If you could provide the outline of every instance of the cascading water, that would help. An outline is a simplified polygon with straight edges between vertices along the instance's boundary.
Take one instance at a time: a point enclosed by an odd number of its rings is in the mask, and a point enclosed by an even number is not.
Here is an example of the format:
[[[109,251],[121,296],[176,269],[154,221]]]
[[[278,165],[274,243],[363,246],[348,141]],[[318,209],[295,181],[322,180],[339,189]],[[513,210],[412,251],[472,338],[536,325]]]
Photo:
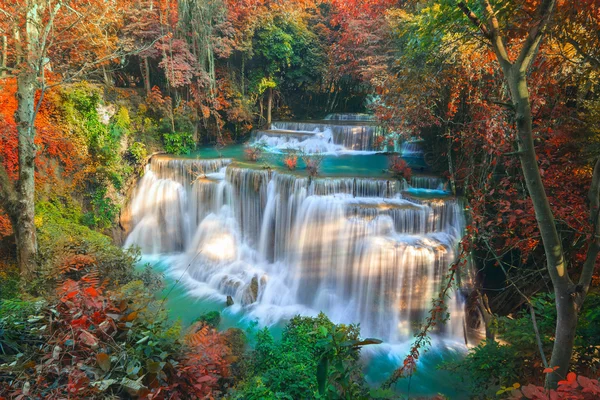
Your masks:
[[[324,120],[331,121],[375,121],[375,116],[367,114],[361,113],[334,113],[326,116]]]
[[[369,120],[364,121],[354,120],[338,120],[332,120],[301,122],[295,122],[289,121],[272,123],[271,130],[258,132],[256,139],[260,140],[271,141],[273,146],[283,149],[295,148],[300,149],[307,146],[307,150],[318,149],[322,152],[332,153],[342,151],[375,151],[375,141],[377,137],[385,135],[385,130]]]
[[[401,153],[402,157],[414,157],[418,158],[423,157],[422,141],[406,141],[402,143],[401,149]]]
[[[402,195],[408,186],[396,180],[360,178],[329,178],[311,179],[272,171],[240,168],[226,160],[182,160],[159,157],[152,159],[130,205],[134,227],[127,240],[126,246],[138,245],[145,254],[175,253],[172,267],[183,273],[186,286],[195,296],[225,301],[226,295],[234,299],[233,312],[240,312],[267,325],[298,314],[313,315],[323,310],[335,322],[360,323],[363,335],[378,337],[390,342],[400,341],[411,337],[415,325],[423,320],[455,255],[455,249],[464,225],[461,203],[455,198],[418,200]],[[444,328],[447,336],[462,337],[463,313],[459,296],[452,301],[451,323]]]
[[[255,142],[261,142],[273,151],[284,152],[284,151],[293,150],[301,151],[306,153],[337,154],[346,150],[343,145],[334,143],[332,129],[326,129],[323,131],[316,130],[312,132],[291,131],[275,129],[265,131],[258,131],[255,137]]]

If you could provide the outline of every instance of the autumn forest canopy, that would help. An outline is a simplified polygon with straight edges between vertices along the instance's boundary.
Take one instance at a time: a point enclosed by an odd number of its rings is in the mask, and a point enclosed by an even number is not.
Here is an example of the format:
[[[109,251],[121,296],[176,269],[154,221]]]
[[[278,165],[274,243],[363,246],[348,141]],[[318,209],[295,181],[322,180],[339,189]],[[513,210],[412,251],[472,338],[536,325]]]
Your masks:
[[[0,0],[0,399],[446,399],[597,399],[600,391],[600,0]]]

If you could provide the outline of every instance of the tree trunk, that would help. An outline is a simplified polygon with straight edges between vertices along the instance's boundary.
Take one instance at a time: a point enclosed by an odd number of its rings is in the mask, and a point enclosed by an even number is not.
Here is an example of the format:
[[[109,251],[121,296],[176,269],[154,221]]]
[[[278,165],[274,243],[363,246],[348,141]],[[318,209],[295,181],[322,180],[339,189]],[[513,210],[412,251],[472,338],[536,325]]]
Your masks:
[[[267,129],[271,129],[272,117],[273,94],[273,89],[269,87],[268,91],[267,112]]]
[[[15,120],[17,124],[19,160],[19,178],[16,185],[17,197],[17,204],[14,208],[15,213],[12,217],[17,247],[18,261],[22,275],[29,278],[35,270],[37,249],[36,231],[34,222],[35,210],[34,206],[35,190],[35,165],[36,147],[34,142],[35,132],[34,124],[36,81],[37,73],[29,65],[17,76],[17,91],[18,107],[15,113]]]
[[[496,332],[495,323],[494,325],[495,318],[489,307],[487,295],[481,293],[481,291],[477,290],[477,295],[476,304],[478,308],[483,319],[485,327],[486,339],[488,342],[492,342],[496,340],[495,336]]]
[[[260,98],[259,103],[260,114],[259,121],[259,126],[262,126],[262,123],[264,119],[264,96]]]
[[[547,197],[539,169],[533,140],[531,108],[526,78],[526,71],[522,71],[519,65],[515,64],[505,72],[516,113],[517,141],[521,165],[529,194],[532,201],[546,256],[547,267],[554,287],[558,320],[557,318],[555,341],[549,367],[559,367],[556,371],[546,376],[546,387],[555,387],[558,381],[567,375],[573,348],[578,311],[573,298],[569,293],[573,286],[568,276],[562,245],[556,226],[552,210]]]
[[[6,75],[7,61],[7,38],[6,34],[1,36],[2,44],[2,48],[0,58],[1,58],[0,65],[0,77],[4,77]]]
[[[151,90],[150,81],[150,69],[149,64],[148,57],[143,57],[143,73],[144,85],[146,92],[146,94],[150,94]]]

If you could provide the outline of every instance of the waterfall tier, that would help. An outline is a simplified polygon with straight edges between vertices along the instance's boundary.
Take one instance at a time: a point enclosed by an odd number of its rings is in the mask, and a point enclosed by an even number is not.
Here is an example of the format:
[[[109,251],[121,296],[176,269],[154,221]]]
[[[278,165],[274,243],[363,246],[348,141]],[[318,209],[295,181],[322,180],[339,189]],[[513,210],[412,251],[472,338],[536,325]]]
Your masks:
[[[374,123],[369,121],[339,120],[324,120],[322,121],[311,121],[303,122],[281,121],[272,123],[271,131],[259,138],[279,137],[288,142],[294,140],[299,142],[319,138],[323,142],[321,146],[327,149],[328,153],[342,150],[351,151],[372,151],[377,150],[375,143],[376,138],[385,135],[385,130]],[[294,134],[301,135],[301,138],[292,136]],[[277,131],[281,131],[281,135],[276,135]],[[313,134],[313,138],[307,138],[307,136]],[[303,147],[301,143],[299,147]]]
[[[335,114],[330,114],[325,117],[325,120],[332,121],[375,121],[375,117],[372,115],[361,113],[333,113]]]
[[[455,254],[455,249],[464,225],[461,203],[453,198],[418,200],[404,195],[407,184],[393,180],[358,178],[338,178],[312,179],[271,171],[240,168],[226,160],[184,160],[159,157],[152,159],[130,205],[134,226],[125,246],[139,246],[144,254],[178,253],[174,267],[186,272],[186,286],[199,295],[223,300],[231,295],[237,308],[266,325],[297,314],[314,314],[322,310],[336,322],[360,323],[363,334],[393,341],[407,339],[426,315]],[[445,334],[462,336],[462,318],[460,299],[457,295],[451,302],[451,322]]]

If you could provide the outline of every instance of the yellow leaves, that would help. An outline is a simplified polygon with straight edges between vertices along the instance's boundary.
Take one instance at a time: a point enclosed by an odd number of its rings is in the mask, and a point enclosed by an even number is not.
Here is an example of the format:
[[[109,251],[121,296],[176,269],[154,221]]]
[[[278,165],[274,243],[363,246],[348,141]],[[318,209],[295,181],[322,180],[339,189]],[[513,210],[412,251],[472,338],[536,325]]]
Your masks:
[[[512,392],[514,390],[518,390],[521,386],[521,384],[519,383],[515,383],[511,386],[507,387],[502,386],[501,389],[496,392],[496,395],[499,395]]]

